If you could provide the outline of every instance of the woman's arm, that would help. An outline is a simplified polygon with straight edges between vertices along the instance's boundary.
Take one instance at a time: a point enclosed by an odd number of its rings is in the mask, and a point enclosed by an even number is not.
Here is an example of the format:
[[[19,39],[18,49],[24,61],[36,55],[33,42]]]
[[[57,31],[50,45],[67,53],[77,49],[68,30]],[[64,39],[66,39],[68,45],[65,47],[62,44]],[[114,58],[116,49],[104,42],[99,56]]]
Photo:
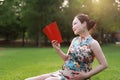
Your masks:
[[[108,67],[108,65],[105,57],[101,48],[99,44],[96,40],[94,40],[91,45],[91,48],[95,56],[99,63],[99,65],[95,68],[89,72],[85,74],[88,76],[86,77],[90,77],[100,72],[106,68]]]
[[[61,57],[65,62],[68,57],[68,54],[71,47],[73,43],[76,38],[74,38],[71,43],[68,49],[67,54],[66,54],[62,51],[60,47],[60,43],[59,43],[55,40],[52,41],[52,45],[53,47],[57,52],[60,57]]]
[[[62,51],[60,47],[60,43],[59,43],[55,40],[53,40],[52,43],[53,48],[57,51],[58,55],[65,61],[66,60],[68,56]]]

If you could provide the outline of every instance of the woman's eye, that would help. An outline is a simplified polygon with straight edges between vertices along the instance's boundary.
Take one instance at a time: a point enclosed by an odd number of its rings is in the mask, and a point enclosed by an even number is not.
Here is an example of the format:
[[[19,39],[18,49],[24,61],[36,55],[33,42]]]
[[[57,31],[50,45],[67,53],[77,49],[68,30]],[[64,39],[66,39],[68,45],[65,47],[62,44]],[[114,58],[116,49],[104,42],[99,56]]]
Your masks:
[[[73,24],[76,25],[78,23],[76,22]]]

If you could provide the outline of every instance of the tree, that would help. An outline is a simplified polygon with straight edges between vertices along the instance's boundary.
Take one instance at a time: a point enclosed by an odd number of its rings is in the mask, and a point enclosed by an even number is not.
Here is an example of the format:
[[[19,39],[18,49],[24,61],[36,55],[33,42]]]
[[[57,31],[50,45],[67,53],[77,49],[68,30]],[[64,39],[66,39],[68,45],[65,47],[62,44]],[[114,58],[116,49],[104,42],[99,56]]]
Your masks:
[[[0,19],[0,28],[1,26],[0,33],[1,33],[0,36],[6,40],[7,40],[7,41],[16,39],[20,33],[19,26],[17,20],[18,22],[17,16],[15,14],[13,7],[14,7],[13,4],[14,4],[13,0],[9,1],[10,0],[5,0],[5,2],[4,0],[0,6],[0,16],[1,14]]]
[[[72,25],[72,21],[75,15],[79,13],[87,13],[90,17],[94,18],[97,22],[97,26],[98,30],[96,33],[96,34],[101,36],[100,39],[104,39],[102,37],[104,33],[112,32],[118,29],[120,29],[120,23],[119,25],[120,18],[119,13],[120,15],[120,11],[117,9],[117,5],[114,0],[5,0],[2,2],[0,2],[0,28],[1,26],[0,33],[0,37],[1,37],[7,40],[14,40],[18,38],[19,37],[21,37],[23,42],[22,44],[24,47],[25,39],[25,34],[27,34],[27,37],[32,40],[35,41],[37,46],[40,46],[40,42],[45,41],[47,42],[47,40],[43,33],[42,34],[42,29],[48,24],[54,21],[57,21],[59,27],[62,34],[63,38],[64,41],[69,42],[72,38],[74,35],[73,36]],[[65,3],[66,1],[66,5]]]
[[[62,2],[62,0],[56,0],[58,1],[54,0],[48,0],[50,1],[46,0],[48,1],[44,0],[37,0],[33,1],[33,0],[32,1],[24,0],[26,4],[25,5],[22,9],[22,17],[21,19],[24,26],[25,24],[28,28],[29,34],[35,41],[36,39],[36,43],[39,47],[40,45],[40,41],[41,39],[39,38],[42,38],[42,30],[44,26],[56,20],[57,17],[60,10],[60,8],[59,8]]]

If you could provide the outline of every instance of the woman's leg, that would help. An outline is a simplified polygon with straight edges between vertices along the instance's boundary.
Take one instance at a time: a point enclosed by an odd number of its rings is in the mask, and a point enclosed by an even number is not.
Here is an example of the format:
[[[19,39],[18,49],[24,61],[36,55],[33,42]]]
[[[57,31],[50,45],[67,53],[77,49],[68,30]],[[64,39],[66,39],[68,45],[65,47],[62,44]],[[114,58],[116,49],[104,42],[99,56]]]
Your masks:
[[[38,76],[27,78],[24,80],[44,80],[49,77],[51,77],[51,73],[47,74],[45,74]]]

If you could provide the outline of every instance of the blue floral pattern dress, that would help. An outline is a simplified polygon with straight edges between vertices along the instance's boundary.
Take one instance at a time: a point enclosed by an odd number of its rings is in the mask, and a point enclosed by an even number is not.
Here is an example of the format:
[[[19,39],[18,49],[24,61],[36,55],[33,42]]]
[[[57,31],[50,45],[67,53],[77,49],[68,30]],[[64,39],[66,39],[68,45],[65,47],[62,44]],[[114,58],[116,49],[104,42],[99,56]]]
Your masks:
[[[91,66],[94,59],[94,55],[90,47],[90,44],[93,40],[94,39],[90,36],[85,38],[78,37],[74,38],[72,42],[72,44],[69,50],[68,54],[69,56],[67,60],[66,59],[64,66],[63,64],[63,69],[73,70],[76,71],[80,71],[89,72],[92,68],[92,66]]]
[[[92,68],[92,63],[94,59],[94,55],[90,47],[91,42],[94,40],[91,36],[90,36],[83,38],[79,37],[75,37],[72,42],[72,43],[68,52],[68,58],[65,62],[62,68],[63,72],[65,71],[63,70],[68,71],[73,71],[71,70],[76,71],[80,71],[89,72]],[[59,76],[61,80],[68,80],[69,78],[64,75],[62,72],[62,75],[60,70],[58,73],[57,71],[58,78]],[[71,73],[69,72],[66,73],[67,75]],[[84,80],[88,80],[90,79],[86,79]]]

